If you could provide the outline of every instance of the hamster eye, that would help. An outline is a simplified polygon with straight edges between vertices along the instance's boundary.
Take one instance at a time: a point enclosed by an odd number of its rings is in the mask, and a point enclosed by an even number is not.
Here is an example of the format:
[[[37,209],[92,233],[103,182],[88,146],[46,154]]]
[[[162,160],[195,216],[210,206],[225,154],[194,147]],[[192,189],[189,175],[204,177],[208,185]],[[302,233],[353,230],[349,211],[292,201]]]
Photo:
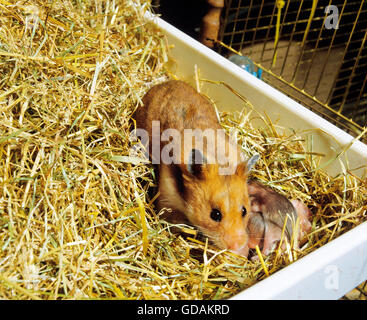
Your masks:
[[[245,217],[247,213],[247,211],[245,207],[242,207],[242,217]]]
[[[212,220],[217,221],[215,222],[220,222],[222,218],[222,212],[221,214],[220,210],[216,209],[212,209],[210,216]]]

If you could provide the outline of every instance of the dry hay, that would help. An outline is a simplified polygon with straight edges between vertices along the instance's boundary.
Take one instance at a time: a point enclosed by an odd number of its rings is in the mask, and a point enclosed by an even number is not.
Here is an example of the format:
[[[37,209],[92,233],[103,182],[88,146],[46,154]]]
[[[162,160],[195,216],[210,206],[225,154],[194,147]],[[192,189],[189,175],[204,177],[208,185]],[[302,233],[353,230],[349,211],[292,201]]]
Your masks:
[[[251,261],[214,247],[189,226],[181,226],[182,234],[173,234],[168,223],[160,219],[152,204],[155,196],[155,177],[151,166],[129,157],[129,134],[133,126],[132,113],[149,87],[166,79],[167,44],[160,32],[144,21],[143,14],[149,7],[148,1],[117,0],[103,1],[51,1],[44,5],[42,0],[21,2],[0,0],[0,211],[0,299],[82,299],[86,298],[153,299],[205,299],[228,298],[266,276],[261,261]],[[264,260],[270,274],[361,222],[366,217],[366,183],[348,173],[332,178],[316,168],[318,156],[305,153],[301,139],[297,135],[277,136],[269,123],[261,129],[251,128],[249,112],[238,116],[222,114],[223,124],[229,131],[235,130],[239,141],[247,153],[259,152],[263,157],[254,170],[254,176],[281,192],[304,201],[313,209],[313,232],[301,250],[292,245],[286,255],[274,254]]]

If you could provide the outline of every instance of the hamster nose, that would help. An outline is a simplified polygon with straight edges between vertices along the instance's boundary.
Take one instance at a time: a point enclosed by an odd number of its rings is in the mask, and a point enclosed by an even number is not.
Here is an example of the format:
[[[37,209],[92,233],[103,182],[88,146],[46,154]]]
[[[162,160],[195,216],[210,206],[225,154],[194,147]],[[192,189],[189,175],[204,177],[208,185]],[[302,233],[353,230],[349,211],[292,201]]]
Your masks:
[[[224,240],[227,249],[239,254],[241,254],[241,253],[244,247],[247,247],[247,235],[244,233],[240,232],[240,233],[236,235],[232,233],[225,236],[224,235]]]
[[[243,246],[239,248],[234,250],[229,250],[237,254],[242,256],[247,257],[249,253],[249,247],[246,245]]]

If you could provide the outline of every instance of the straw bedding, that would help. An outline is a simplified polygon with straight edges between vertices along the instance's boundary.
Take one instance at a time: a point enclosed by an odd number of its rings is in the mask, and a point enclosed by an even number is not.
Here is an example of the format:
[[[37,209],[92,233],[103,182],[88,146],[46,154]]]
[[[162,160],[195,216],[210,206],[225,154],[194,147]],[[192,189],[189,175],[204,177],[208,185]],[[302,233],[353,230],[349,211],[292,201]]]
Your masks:
[[[150,8],[148,1],[115,0],[105,1],[32,1],[20,2],[0,0],[0,283],[0,298],[7,299],[213,299],[229,297],[327,242],[366,219],[366,181],[362,181],[348,172],[333,179],[317,168],[320,156],[307,153],[300,135],[280,136],[273,130],[275,126],[267,121],[262,129],[251,128],[251,107],[237,115],[221,114],[223,126],[236,136],[247,154],[260,153],[262,157],[252,174],[288,197],[302,199],[313,211],[313,231],[301,249],[290,242],[286,255],[276,252],[264,260],[253,261],[214,247],[191,226],[179,226],[181,233],[173,233],[169,224],[161,219],[154,206],[156,180],[152,166],[129,155],[130,146],[129,135],[135,124],[131,116],[146,91],[153,85],[168,78],[165,65],[168,61],[169,48],[163,35],[143,19],[143,13]]]

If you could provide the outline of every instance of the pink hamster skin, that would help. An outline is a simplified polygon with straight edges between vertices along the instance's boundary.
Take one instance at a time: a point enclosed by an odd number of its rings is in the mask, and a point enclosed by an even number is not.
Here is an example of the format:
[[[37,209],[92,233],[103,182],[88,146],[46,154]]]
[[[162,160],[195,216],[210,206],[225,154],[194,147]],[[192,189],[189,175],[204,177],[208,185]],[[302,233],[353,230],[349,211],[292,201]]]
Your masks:
[[[298,217],[300,221],[299,236],[300,239],[311,230],[311,225],[309,220],[311,215],[310,211],[302,201],[298,200],[293,200],[289,201],[286,197],[282,195],[254,180],[248,181],[248,189],[251,202],[251,208],[250,219],[247,227],[249,236],[248,245],[249,248],[255,248],[257,245],[262,248],[262,253],[268,256],[274,244],[281,239],[281,235],[286,215],[288,215],[285,233],[288,239],[292,236],[293,224],[296,222]]]

